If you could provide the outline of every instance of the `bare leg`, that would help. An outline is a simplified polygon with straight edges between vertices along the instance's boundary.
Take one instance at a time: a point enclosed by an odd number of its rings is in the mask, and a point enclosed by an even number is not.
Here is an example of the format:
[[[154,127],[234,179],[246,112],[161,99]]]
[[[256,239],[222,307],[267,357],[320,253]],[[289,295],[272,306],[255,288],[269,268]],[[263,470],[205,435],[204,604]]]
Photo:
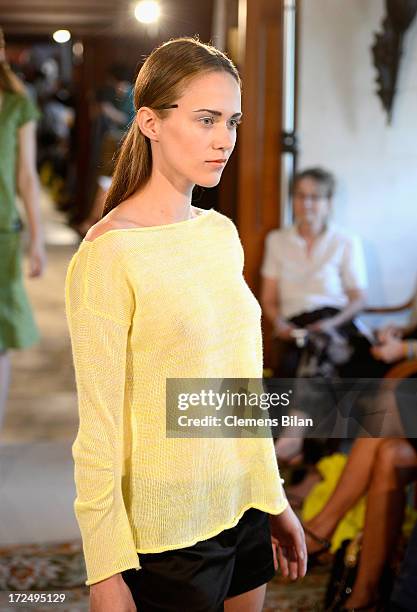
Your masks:
[[[379,427],[378,437],[383,438],[404,438],[405,434],[404,427],[399,412],[397,404],[395,392],[383,381],[376,401],[382,420]],[[375,431],[373,420],[371,415],[370,422],[371,431]]]
[[[6,402],[8,394],[10,381],[10,362],[9,353],[6,351],[0,351],[0,430],[1,430],[6,408]]]
[[[335,489],[323,509],[305,525],[317,535],[323,538],[331,537],[339,522],[350,508],[359,500],[368,488],[377,452],[384,439],[366,438],[359,438],[354,443],[343,471]],[[322,546],[306,535],[306,539],[308,551],[312,554]]]
[[[362,547],[357,577],[351,594],[345,605],[351,607],[367,605],[377,599],[379,582],[385,564],[393,552],[401,529],[404,514],[405,498],[405,486],[414,479],[417,473],[417,454],[409,443],[404,439],[388,439],[380,446],[374,466],[371,483],[369,490]]]
[[[224,603],[224,608],[225,612],[262,612],[266,590],[266,583],[257,588],[242,594],[226,599]]]
[[[302,460],[303,438],[299,436],[293,436],[289,437],[283,437],[278,439],[275,443],[275,449],[280,465],[288,464],[289,465],[298,465]]]

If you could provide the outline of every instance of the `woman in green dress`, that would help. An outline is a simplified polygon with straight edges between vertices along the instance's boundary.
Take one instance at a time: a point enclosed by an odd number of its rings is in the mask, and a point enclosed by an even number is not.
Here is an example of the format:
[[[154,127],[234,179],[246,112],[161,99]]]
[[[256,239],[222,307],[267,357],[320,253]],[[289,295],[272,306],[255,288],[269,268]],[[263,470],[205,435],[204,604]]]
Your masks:
[[[16,204],[16,191],[20,195],[25,208],[30,236],[28,277],[37,277],[42,274],[46,261],[45,250],[41,224],[39,200],[39,185],[36,169],[36,121],[40,115],[36,107],[26,94],[23,84],[13,73],[6,61],[3,35],[0,28],[0,428],[3,419],[10,378],[10,365],[9,350],[26,348],[39,340],[39,331],[35,322],[24,286],[22,274],[21,221]]]

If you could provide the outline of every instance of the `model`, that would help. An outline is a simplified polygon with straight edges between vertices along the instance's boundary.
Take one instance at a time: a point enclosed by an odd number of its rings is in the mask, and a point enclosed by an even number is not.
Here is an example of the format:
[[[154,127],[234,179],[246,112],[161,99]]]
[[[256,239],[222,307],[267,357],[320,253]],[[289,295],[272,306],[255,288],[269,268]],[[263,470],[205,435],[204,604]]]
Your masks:
[[[228,217],[212,209],[207,211],[191,205],[193,186],[213,187],[219,183],[222,172],[235,146],[237,127],[241,119],[241,86],[237,69],[224,53],[191,37],[171,40],[154,50],[144,63],[135,82],[135,118],[123,142],[104,209],[104,216],[90,229],[70,263],[66,280],[67,317],[71,336],[79,403],[80,427],[73,448],[77,494],[75,510],[82,535],[92,612],[175,610],[179,612],[261,611],[267,583],[275,572],[270,523],[282,572],[294,579],[306,573],[306,553],[303,530],[286,499],[279,474],[272,438],[216,437],[169,437],[166,432],[166,379],[263,378],[263,363],[260,306],[243,278],[243,249],[235,225]]]
[[[46,257],[40,211],[39,192],[39,184],[36,168],[36,121],[40,115],[35,105],[28,96],[22,83],[11,69],[6,60],[4,38],[0,28],[0,263],[0,429],[2,423],[9,389],[11,364],[9,355],[10,350],[27,348],[39,340],[39,333],[24,285],[22,274],[22,221],[16,203],[16,192],[18,192],[24,205],[29,228],[28,267],[28,275],[32,278],[42,276],[46,263]]]

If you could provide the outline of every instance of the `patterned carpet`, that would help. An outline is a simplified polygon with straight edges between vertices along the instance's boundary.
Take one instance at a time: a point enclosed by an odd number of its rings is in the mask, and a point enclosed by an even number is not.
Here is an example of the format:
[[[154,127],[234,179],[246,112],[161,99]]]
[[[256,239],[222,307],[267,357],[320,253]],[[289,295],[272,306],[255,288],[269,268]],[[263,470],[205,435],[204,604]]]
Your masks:
[[[65,596],[65,603],[31,605],[27,610],[36,610],[40,612],[55,610],[63,612],[87,612],[89,588],[84,585],[86,577],[80,540],[58,544],[14,546],[0,548],[0,612],[6,612],[23,609],[7,602],[7,591],[21,591],[58,593]],[[320,610],[320,603],[323,599],[328,573],[327,568],[313,568],[302,581],[295,583],[277,576],[268,586],[264,612],[315,612]]]

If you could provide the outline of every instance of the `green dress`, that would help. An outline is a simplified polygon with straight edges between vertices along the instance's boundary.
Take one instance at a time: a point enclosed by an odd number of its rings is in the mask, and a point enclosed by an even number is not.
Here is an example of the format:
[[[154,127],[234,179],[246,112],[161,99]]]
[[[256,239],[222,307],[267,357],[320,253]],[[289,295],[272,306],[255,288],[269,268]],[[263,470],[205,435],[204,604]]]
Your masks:
[[[22,224],[16,204],[16,168],[18,149],[18,131],[20,127],[29,121],[38,119],[40,114],[34,103],[27,97],[19,94],[3,91],[3,97],[0,109],[0,351],[13,348],[20,349],[30,346],[39,340],[40,336],[38,328],[34,319],[23,281],[21,232]]]

